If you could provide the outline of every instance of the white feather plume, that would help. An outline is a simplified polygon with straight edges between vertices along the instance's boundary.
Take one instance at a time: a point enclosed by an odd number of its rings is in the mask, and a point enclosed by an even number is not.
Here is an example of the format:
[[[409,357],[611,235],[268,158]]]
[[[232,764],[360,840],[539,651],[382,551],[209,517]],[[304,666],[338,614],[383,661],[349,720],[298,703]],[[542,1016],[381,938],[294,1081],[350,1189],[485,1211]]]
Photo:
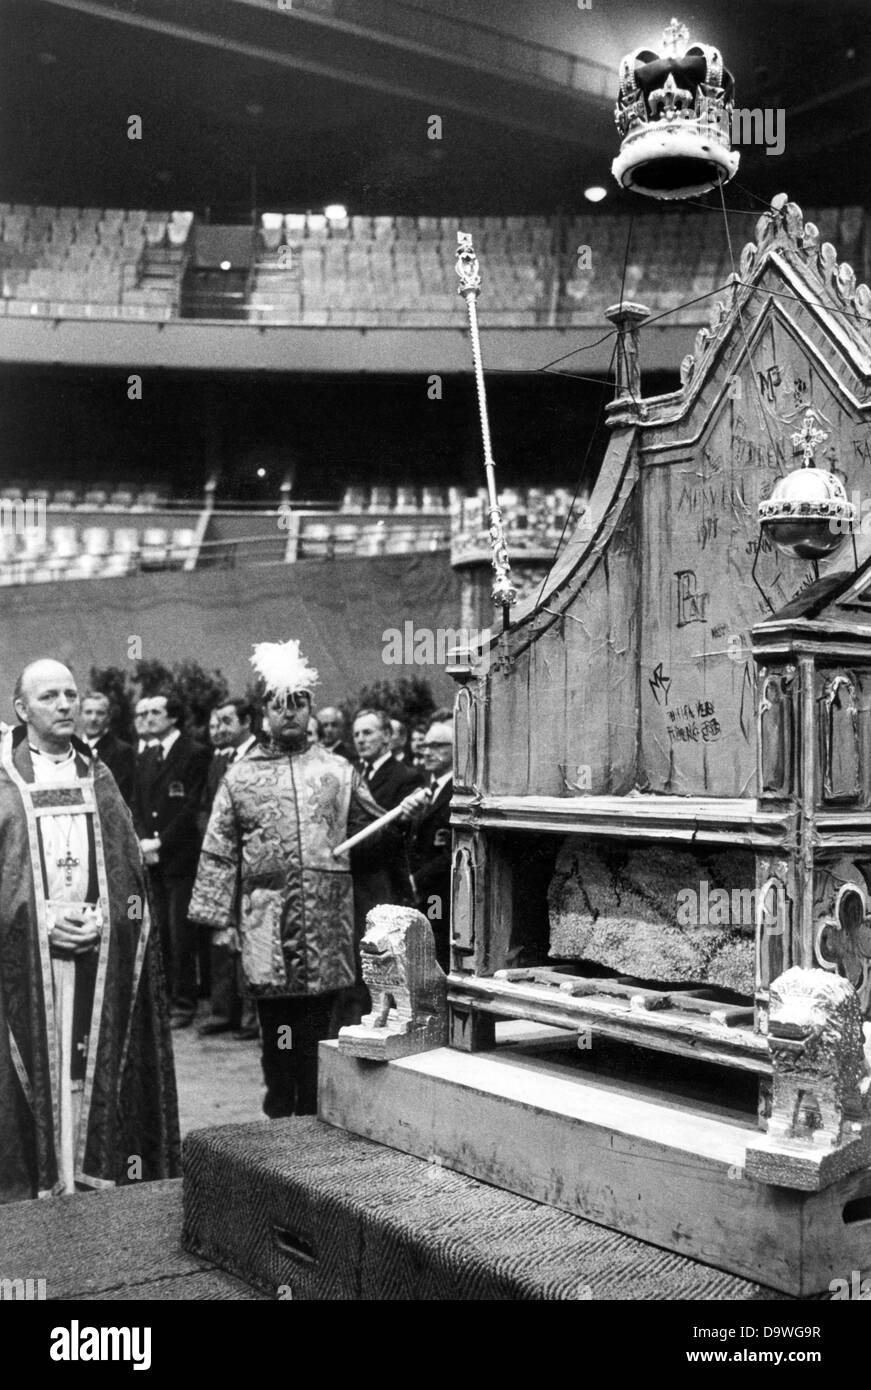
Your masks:
[[[319,680],[318,671],[312,668],[301,654],[299,642],[292,639],[282,643],[260,643],[254,645],[251,663],[257,674],[263,681],[268,691],[284,696],[302,691],[311,691]]]

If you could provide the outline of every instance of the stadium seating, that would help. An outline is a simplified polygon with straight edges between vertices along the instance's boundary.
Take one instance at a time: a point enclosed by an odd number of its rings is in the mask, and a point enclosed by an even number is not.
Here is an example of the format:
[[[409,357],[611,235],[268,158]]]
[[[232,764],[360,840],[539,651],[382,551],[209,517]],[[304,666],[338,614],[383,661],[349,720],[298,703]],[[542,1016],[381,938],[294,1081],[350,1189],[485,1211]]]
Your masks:
[[[605,308],[621,295],[642,300],[655,314],[673,312],[675,322],[706,324],[713,296],[733,270],[721,216],[674,208],[636,217],[630,226],[626,218],[599,212],[569,218],[352,216],[328,219],[324,214],[272,211],[261,214],[254,263],[232,315],[253,323],[343,327],[450,326],[461,321],[465,306],[456,293],[456,230],[472,232],[484,282],[479,307],[482,324],[525,327],[603,324]],[[107,317],[165,320],[178,317],[195,218],[193,212],[0,206],[0,316]],[[837,243],[863,280],[871,274],[871,240],[862,208],[808,210],[824,239]],[[731,241],[737,257],[744,239],[739,222]],[[197,317],[221,312],[219,299]]]
[[[694,209],[671,208],[629,219],[600,211],[564,218],[357,215],[329,219],[321,213],[265,211],[254,234],[255,254],[241,296],[241,315],[251,324],[369,328],[459,326],[465,312],[454,269],[458,228],[473,233],[484,281],[479,313],[485,327],[601,326],[606,308],[623,293],[677,324],[707,323],[714,300],[734,268],[721,217]],[[276,511],[250,509],[216,528],[207,507],[172,505],[156,486],[144,488],[96,473],[87,486],[37,487],[10,479],[0,486],[0,585],[100,578],[204,564],[245,564],[423,552],[454,546],[472,559],[487,546],[486,496],[398,482],[392,487],[348,486],[338,509],[294,510],[292,527],[275,527]],[[0,205],[0,332],[3,315],[168,320],[178,316],[196,219],[192,212]],[[554,550],[573,512],[568,493],[530,489],[504,493],[510,543],[518,553],[538,547]],[[862,208],[806,209],[805,216],[850,259],[860,280],[871,278],[871,238]],[[753,223],[735,214],[731,251],[737,257]],[[44,508],[37,525],[25,510],[37,496]]]
[[[200,506],[171,502],[156,489],[140,490],[120,485],[113,489],[97,483],[84,489],[23,486],[11,481],[0,487],[0,586],[78,579],[119,578],[139,572],[216,565],[247,565],[446,550],[450,544],[450,522],[444,489],[436,487],[348,487],[340,506],[330,511],[303,506],[292,512],[291,527],[276,526],[278,507],[264,509],[229,503],[214,506],[213,490],[208,488]]]
[[[195,555],[196,545],[196,532],[191,528],[175,528],[171,534],[169,545],[169,556],[170,560],[182,566]]]
[[[580,517],[586,508],[587,496],[574,496],[566,489],[527,489],[502,489],[501,500],[504,511],[505,528],[509,549],[519,556],[536,550],[553,555],[560,543],[569,522]],[[451,544],[455,558],[476,559],[489,554],[490,543],[487,522],[488,497],[485,488],[467,494],[458,489],[450,489]]]
[[[28,208],[3,205],[0,209],[0,266],[2,270],[2,296],[7,312],[49,313],[54,317],[146,317],[150,307],[158,317],[168,317],[177,307],[183,252],[194,218],[193,212],[149,213],[114,209]],[[152,259],[164,247],[173,269],[173,293],[155,293]]]
[[[459,533],[487,535],[487,499],[484,489],[472,493],[432,486],[348,486],[339,506],[331,511],[304,506],[292,511],[293,526],[276,528],[277,508],[242,508],[229,502],[216,507],[208,490],[201,505],[171,503],[154,488],[134,494],[133,487],[120,487],[113,493],[98,485],[79,492],[69,488],[29,490],[11,482],[0,487],[0,575],[3,583],[46,582],[51,579],[116,577],[141,570],[173,569],[207,563],[275,563],[284,560],[407,553],[445,549]],[[573,498],[565,490],[508,489],[501,493],[510,529],[556,542],[570,513]],[[136,506],[118,506],[115,498],[136,496]]]
[[[162,527],[148,527],[143,531],[140,557],[143,568],[163,568],[169,556],[169,531]]]

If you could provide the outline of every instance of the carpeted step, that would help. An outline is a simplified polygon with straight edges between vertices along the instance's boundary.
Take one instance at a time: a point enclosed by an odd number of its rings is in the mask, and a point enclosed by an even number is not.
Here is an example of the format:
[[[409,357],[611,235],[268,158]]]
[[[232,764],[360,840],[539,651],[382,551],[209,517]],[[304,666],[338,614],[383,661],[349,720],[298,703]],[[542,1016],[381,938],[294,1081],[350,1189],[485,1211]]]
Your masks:
[[[775,1292],[446,1169],[305,1117],[199,1131],[187,1136],[184,1147],[184,1220],[182,1241],[186,1249],[217,1264],[271,1296],[307,1300],[668,1300],[730,1300],[780,1298]]]

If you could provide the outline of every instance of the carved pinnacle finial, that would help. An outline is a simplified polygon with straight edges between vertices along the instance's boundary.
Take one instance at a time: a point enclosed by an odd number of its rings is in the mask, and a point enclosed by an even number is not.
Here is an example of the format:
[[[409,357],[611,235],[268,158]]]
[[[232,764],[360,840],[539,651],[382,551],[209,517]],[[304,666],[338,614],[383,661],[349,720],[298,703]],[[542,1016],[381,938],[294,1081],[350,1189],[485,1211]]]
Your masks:
[[[808,409],[805,414],[801,431],[793,432],[791,439],[795,448],[802,448],[803,454],[802,466],[806,468],[815,467],[814,456],[816,447],[829,438],[828,433],[816,428],[813,409]]]
[[[649,317],[650,311],[643,305],[629,301],[622,301],[605,309],[605,317],[614,324],[618,332],[618,348],[616,360],[616,400],[627,398],[636,403],[641,395],[641,380],[638,333],[639,326]]]

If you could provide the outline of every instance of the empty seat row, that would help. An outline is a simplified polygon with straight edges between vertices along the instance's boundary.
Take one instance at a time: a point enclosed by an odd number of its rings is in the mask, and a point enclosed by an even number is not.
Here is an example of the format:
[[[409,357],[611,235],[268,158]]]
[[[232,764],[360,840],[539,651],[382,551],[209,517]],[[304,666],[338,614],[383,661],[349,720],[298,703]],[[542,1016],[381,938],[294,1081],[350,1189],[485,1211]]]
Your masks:
[[[445,549],[450,545],[450,535],[447,525],[423,528],[413,527],[388,527],[381,523],[357,526],[347,524],[319,522],[308,524],[299,539],[299,558],[327,558],[345,556],[365,557],[386,554],[405,554],[427,552]]]
[[[60,580],[103,578],[119,578],[131,572],[130,558],[120,555],[112,555],[104,559],[84,554],[70,559],[62,557],[49,557],[43,561],[19,561],[12,563],[0,562],[0,586],[34,583],[56,582]]]
[[[252,323],[372,327],[395,324],[416,328],[458,319],[464,309],[456,294],[455,241],[457,226],[472,233],[480,254],[483,283],[480,312],[503,325],[602,323],[605,308],[623,292],[644,302],[655,313],[672,312],[675,322],[705,323],[711,298],[726,282],[733,266],[721,219],[713,212],[666,209],[661,214],[640,216],[630,225],[624,215],[598,213],[569,219],[524,217],[328,217],[322,213],[262,213],[259,257],[244,313]],[[0,204],[2,234],[1,316],[80,316],[164,321],[177,316],[185,248],[195,217],[191,211],[158,212],[40,207]],[[824,239],[833,241],[864,273],[871,256],[862,208],[809,209]],[[290,248],[287,264],[278,252]]]
[[[178,247],[184,246],[188,238],[194,219],[194,213],[190,211],[175,211],[169,214],[159,213],[148,214],[144,224],[144,232],[146,243],[154,247],[167,243],[171,246]]]
[[[423,245],[446,242],[455,248],[458,230],[471,232],[478,244],[511,247],[551,243],[554,233],[553,219],[533,218],[395,217],[388,216],[328,218],[324,213],[261,213],[260,231],[264,245],[272,250],[284,243],[306,242],[325,243],[338,239],[377,244],[397,241]]]
[[[394,511],[398,514],[414,514],[420,512],[444,512],[446,508],[446,498],[444,489],[437,487],[396,486],[396,488],[379,486],[368,488],[357,486],[346,488],[341,504],[341,512],[346,513],[355,513],[383,511]]]
[[[567,489],[509,488],[500,489],[500,499],[507,531],[534,531],[544,536],[561,532],[570,514],[578,514],[586,507],[587,497],[576,497]],[[484,488],[466,495],[461,489],[450,489],[450,508],[452,529],[469,532],[482,532],[488,529],[488,494]]]
[[[54,526],[48,533],[37,529],[15,534],[5,531],[0,532],[0,585],[45,582],[65,579],[118,577],[145,568],[178,568],[196,556],[196,533],[190,528],[149,527],[140,532],[133,528],[120,528],[113,532],[105,528],[83,528],[80,533],[74,526]]]
[[[152,510],[165,505],[168,495],[153,488],[137,489],[132,486],[112,489],[106,488],[90,488],[82,492],[67,488],[54,489],[49,485],[28,486],[9,484],[0,487],[0,501],[8,502],[41,499],[51,506],[63,508],[77,508],[90,510],[103,509],[107,511],[130,510]]]
[[[169,555],[176,557],[189,555],[196,543],[196,532],[191,528],[146,527],[141,532],[136,528],[78,527],[66,524],[45,528],[35,527],[17,532],[0,530],[0,555],[7,559],[17,555],[27,559],[51,554],[62,559],[81,554],[104,556],[114,553],[132,555],[137,553],[151,558]]]

